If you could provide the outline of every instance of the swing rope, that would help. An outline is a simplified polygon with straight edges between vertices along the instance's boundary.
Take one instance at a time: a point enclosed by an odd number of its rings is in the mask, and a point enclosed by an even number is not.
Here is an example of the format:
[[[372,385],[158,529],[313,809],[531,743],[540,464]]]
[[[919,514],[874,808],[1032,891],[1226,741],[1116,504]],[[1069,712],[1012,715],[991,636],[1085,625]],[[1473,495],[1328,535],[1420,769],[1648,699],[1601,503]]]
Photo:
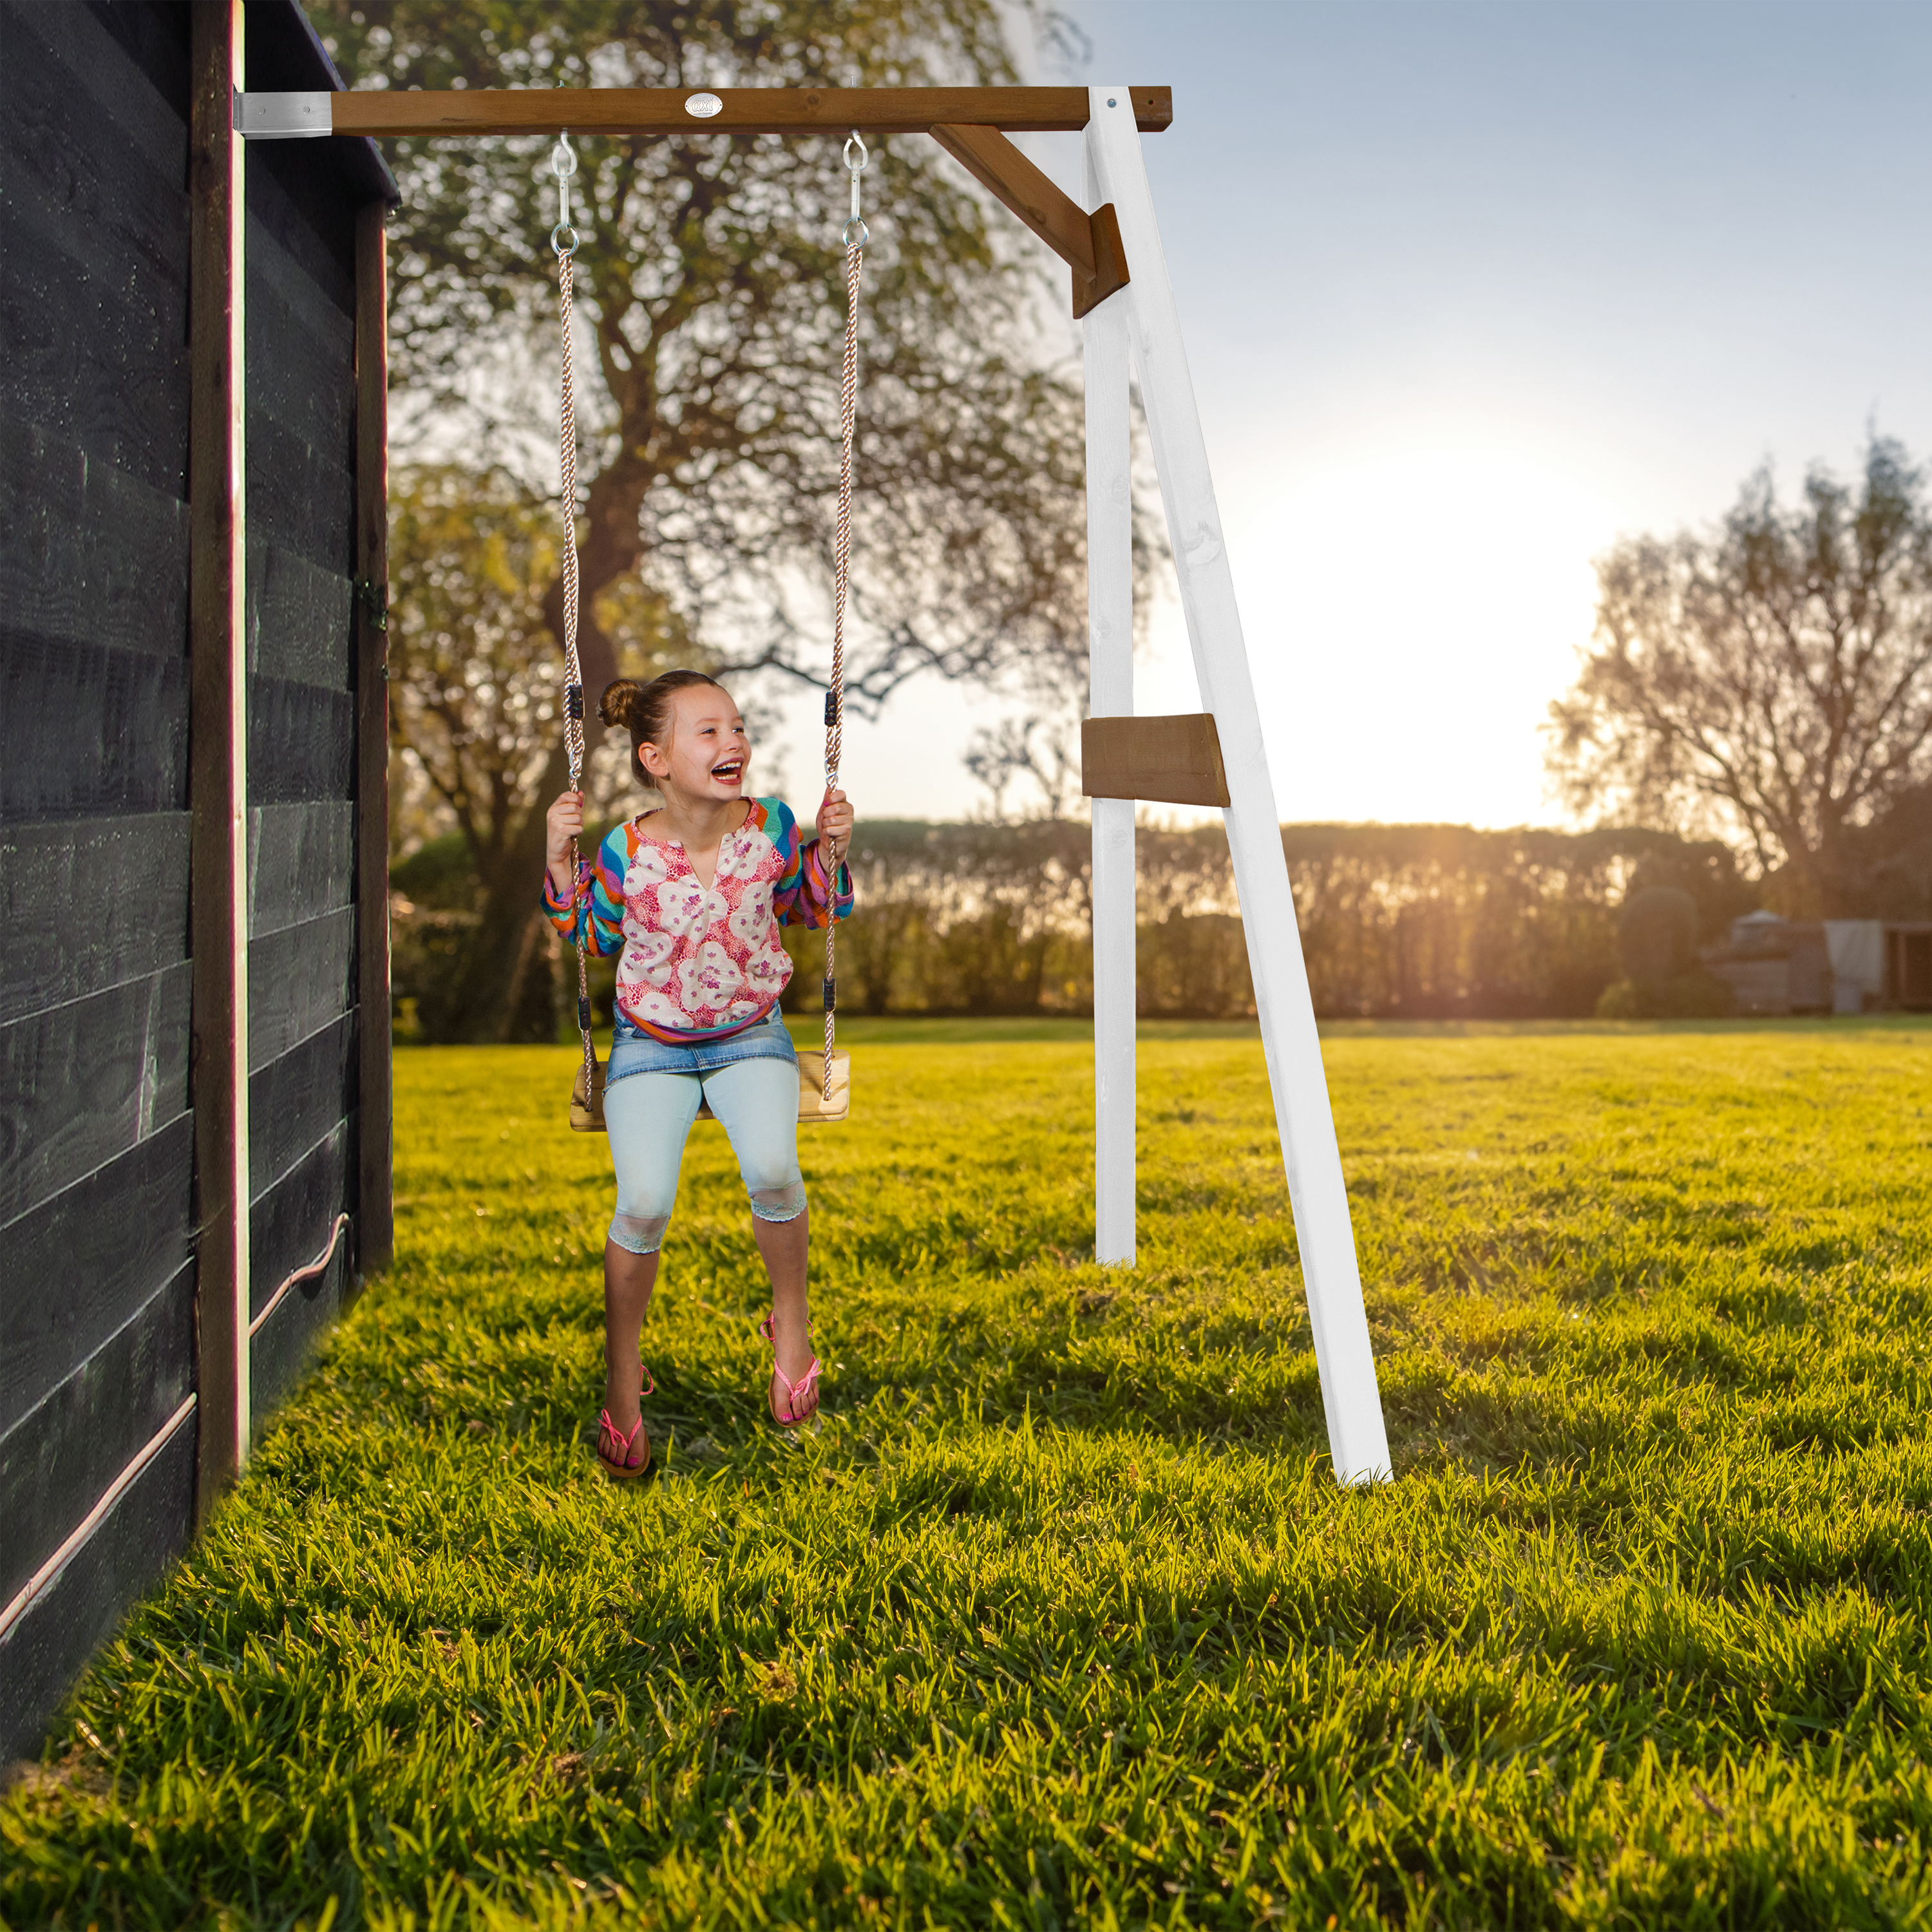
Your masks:
[[[576,445],[572,342],[574,254],[580,238],[570,219],[568,181],[578,165],[566,134],[560,135],[551,155],[551,167],[558,185],[559,220],[551,232],[552,245],[558,257],[562,354],[560,461],[563,533],[562,589],[566,686],[565,736],[571,790],[581,792],[585,746],[584,694],[578,645],[579,562],[576,526]],[[596,1063],[591,1030],[591,1015],[583,922],[578,921],[574,937],[578,986],[578,1013],[584,1056],[586,1101],[596,1095]],[[573,838],[569,856],[574,907],[586,896],[578,843]]]
[[[857,374],[859,303],[863,248],[868,234],[861,213],[861,177],[869,157],[862,136],[854,129],[844,146],[843,156],[850,182],[850,215],[842,233],[846,253],[847,310],[841,394],[842,456],[836,542],[834,633],[831,672],[826,700],[826,792],[828,796],[838,786],[842,742],[844,636],[848,586]],[[832,1098],[836,1030],[836,919],[827,916],[824,986],[824,1048],[822,1099],[829,1106]],[[827,894],[836,900],[838,865],[829,870]]]

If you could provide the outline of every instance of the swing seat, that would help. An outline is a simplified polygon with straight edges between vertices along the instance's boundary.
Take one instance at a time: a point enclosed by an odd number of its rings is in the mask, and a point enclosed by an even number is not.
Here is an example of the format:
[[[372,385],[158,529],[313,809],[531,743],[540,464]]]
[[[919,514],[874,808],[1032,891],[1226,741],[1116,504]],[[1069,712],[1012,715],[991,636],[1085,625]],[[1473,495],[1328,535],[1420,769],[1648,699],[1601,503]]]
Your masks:
[[[850,1118],[850,1055],[843,1050],[834,1049],[831,1056],[831,1095],[828,1100],[824,1094],[824,1053],[820,1049],[800,1050],[797,1055],[800,1082],[798,1122],[800,1125],[841,1123]],[[602,1062],[596,1061],[593,1090],[586,1094],[585,1066],[578,1064],[569,1105],[569,1124],[573,1131],[586,1132],[607,1132],[603,1107],[604,1071]],[[700,1103],[698,1118],[716,1118],[706,1104]]]

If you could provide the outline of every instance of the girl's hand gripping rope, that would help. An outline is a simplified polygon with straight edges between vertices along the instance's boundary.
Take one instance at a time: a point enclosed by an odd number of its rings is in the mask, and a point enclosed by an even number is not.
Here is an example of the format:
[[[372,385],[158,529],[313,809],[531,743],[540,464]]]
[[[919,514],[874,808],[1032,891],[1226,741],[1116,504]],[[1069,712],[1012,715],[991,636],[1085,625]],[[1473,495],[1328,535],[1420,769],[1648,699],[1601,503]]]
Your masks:
[[[854,824],[854,812],[842,790],[836,788],[829,792],[820,808],[817,822],[817,833],[823,847],[829,872],[835,872],[849,848]]]
[[[584,825],[584,796],[581,792],[566,790],[550,806],[546,814],[546,864],[558,899],[566,899],[575,886],[570,870],[570,856],[574,843],[581,838]]]

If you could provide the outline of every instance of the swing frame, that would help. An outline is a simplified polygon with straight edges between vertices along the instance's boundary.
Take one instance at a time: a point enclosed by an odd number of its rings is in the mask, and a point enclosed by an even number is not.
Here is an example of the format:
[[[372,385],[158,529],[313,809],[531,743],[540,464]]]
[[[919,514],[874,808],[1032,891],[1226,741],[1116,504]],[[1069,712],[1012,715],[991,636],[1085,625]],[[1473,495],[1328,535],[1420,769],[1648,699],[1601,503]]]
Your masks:
[[[280,93],[240,91],[238,73],[227,160],[238,210],[242,149],[250,139],[592,134],[689,137],[781,134],[928,134],[1068,266],[1085,356],[1090,692],[1083,740],[1083,788],[1093,800],[1096,1259],[1126,1266],[1135,1261],[1135,800],[1221,804],[1228,838],[1311,1320],[1334,1474],[1344,1486],[1390,1480],[1390,1457],[1343,1174],[1255,694],[1203,434],[1147,176],[1140,136],[1172,125],[1172,91],[1164,87],[889,88],[556,89]],[[1164,723],[1133,716],[1130,370],[1137,373],[1204,713]],[[1082,131],[1086,208],[1074,202],[1012,144],[1012,132]],[[238,290],[242,233],[238,218],[226,224],[226,250],[208,252]],[[238,353],[227,372],[238,394]]]

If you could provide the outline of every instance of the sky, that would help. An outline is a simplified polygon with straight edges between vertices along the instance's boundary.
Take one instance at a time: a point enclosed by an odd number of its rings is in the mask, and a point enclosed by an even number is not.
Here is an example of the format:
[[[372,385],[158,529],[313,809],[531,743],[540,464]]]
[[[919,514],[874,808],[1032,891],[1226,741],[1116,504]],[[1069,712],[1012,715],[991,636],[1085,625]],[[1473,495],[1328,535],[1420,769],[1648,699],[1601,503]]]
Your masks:
[[[1036,80],[1172,86],[1175,122],[1144,146],[1254,668],[1280,816],[1285,820],[1564,824],[1545,783],[1540,725],[1591,639],[1595,558],[1620,537],[1714,522],[1766,460],[1788,495],[1816,461],[1850,476],[1870,424],[1932,460],[1932,4],[1766,0],[1287,4],[1222,0],[1075,0],[1091,57],[1033,56]],[[959,763],[970,731],[1013,706],[994,693],[915,686],[848,736],[847,786],[866,815],[948,818],[985,810],[987,796]],[[1136,691],[1143,713],[1198,709],[1184,623],[1171,592],[1154,598]],[[1079,136],[1030,136],[1033,158],[1078,195]]]

